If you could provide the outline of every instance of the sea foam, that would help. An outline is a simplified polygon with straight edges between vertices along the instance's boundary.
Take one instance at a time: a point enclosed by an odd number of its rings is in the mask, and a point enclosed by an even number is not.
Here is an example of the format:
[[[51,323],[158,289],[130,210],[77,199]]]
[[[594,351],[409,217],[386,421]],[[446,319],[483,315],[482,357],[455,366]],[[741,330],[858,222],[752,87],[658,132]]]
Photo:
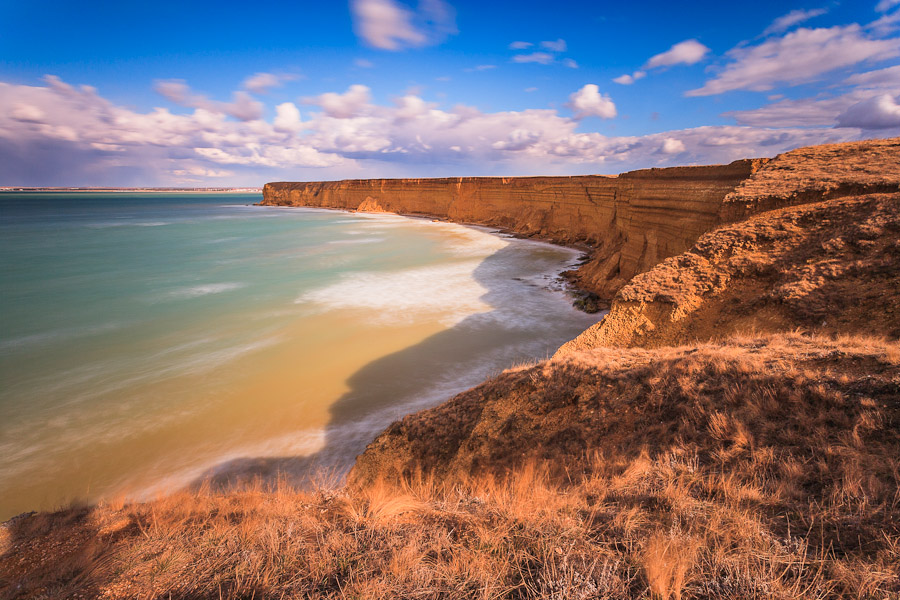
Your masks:
[[[189,299],[212,294],[216,294],[236,290],[247,286],[246,284],[235,282],[226,282],[222,283],[205,284],[181,288],[173,291],[168,294],[169,298],[185,299]]]

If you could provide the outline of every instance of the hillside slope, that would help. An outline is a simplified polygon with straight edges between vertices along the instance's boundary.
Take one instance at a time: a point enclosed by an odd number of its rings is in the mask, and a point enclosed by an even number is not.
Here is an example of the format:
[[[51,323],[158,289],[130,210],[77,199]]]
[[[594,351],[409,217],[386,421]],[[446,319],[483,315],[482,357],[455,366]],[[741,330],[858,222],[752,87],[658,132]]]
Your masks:
[[[559,354],[604,346],[654,347],[708,340],[750,331],[771,332],[798,329],[822,333],[859,333],[900,339],[900,194],[875,194],[837,199],[770,211],[707,233],[687,252],[670,258],[632,280],[616,294],[609,315],[560,349]]]

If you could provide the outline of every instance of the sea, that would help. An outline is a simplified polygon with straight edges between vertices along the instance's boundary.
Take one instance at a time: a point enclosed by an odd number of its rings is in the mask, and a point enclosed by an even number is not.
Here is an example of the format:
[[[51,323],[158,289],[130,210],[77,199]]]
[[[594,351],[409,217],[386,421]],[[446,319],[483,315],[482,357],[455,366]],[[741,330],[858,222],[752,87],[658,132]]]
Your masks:
[[[46,510],[82,502],[146,498],[211,481],[222,488],[256,478],[281,477],[290,482],[324,474],[339,478],[370,441],[391,422],[411,412],[438,404],[511,366],[545,358],[599,318],[574,309],[557,276],[580,257],[575,250],[500,234],[493,230],[393,215],[256,206],[262,195],[244,193],[0,192],[0,521],[29,510]]]

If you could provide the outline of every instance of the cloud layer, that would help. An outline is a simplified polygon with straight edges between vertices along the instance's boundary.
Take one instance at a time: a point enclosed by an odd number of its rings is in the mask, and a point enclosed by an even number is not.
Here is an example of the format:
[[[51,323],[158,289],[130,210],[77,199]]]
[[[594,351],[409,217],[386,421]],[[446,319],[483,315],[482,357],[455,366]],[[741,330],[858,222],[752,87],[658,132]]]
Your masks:
[[[321,172],[316,178],[338,178],[390,173],[399,175],[444,174],[610,173],[630,168],[671,164],[726,162],[737,158],[772,154],[801,145],[859,138],[859,127],[884,126],[897,120],[897,98],[888,95],[854,107],[855,102],[832,108],[833,120],[841,115],[842,129],[773,128],[750,125],[703,127],[638,136],[612,137],[580,129],[584,117],[615,118],[616,104],[594,84],[587,84],[569,96],[570,117],[553,109],[488,112],[465,106],[443,109],[414,94],[398,97],[388,106],[373,103],[370,89],[362,85],[305,99],[305,113],[293,102],[278,103],[268,120],[252,98],[235,93],[233,102],[216,102],[192,91],[184,82],[162,82],[160,92],[191,110],[179,115],[161,107],[144,113],[110,102],[89,86],[75,87],[50,76],[41,87],[0,83],[0,176],[8,185],[159,185],[214,183],[262,184],[265,180],[298,178],[298,173]]]

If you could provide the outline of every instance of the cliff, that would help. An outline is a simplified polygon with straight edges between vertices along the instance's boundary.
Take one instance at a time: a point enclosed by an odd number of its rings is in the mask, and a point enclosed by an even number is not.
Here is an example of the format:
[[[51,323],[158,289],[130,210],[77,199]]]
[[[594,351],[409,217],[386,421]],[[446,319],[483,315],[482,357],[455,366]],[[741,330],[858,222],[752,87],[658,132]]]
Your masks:
[[[593,259],[574,274],[580,286],[608,299],[629,279],[665,258],[686,251],[702,233],[718,224],[723,199],[762,165],[760,160],[739,160],[728,165],[639,170],[613,177],[601,176],[539,177],[489,177],[355,180],[297,183],[283,182],[266,184],[263,190],[264,205],[319,207],[428,216],[464,223],[492,226],[561,243],[591,245]]]
[[[668,258],[619,289],[608,316],[559,350],[564,353],[602,346],[635,346],[652,347],[696,342],[748,331],[786,331],[798,329],[834,334],[861,333],[900,338],[900,167],[900,138],[802,148],[772,159],[724,199],[719,219],[727,224],[702,236],[686,253]]]

